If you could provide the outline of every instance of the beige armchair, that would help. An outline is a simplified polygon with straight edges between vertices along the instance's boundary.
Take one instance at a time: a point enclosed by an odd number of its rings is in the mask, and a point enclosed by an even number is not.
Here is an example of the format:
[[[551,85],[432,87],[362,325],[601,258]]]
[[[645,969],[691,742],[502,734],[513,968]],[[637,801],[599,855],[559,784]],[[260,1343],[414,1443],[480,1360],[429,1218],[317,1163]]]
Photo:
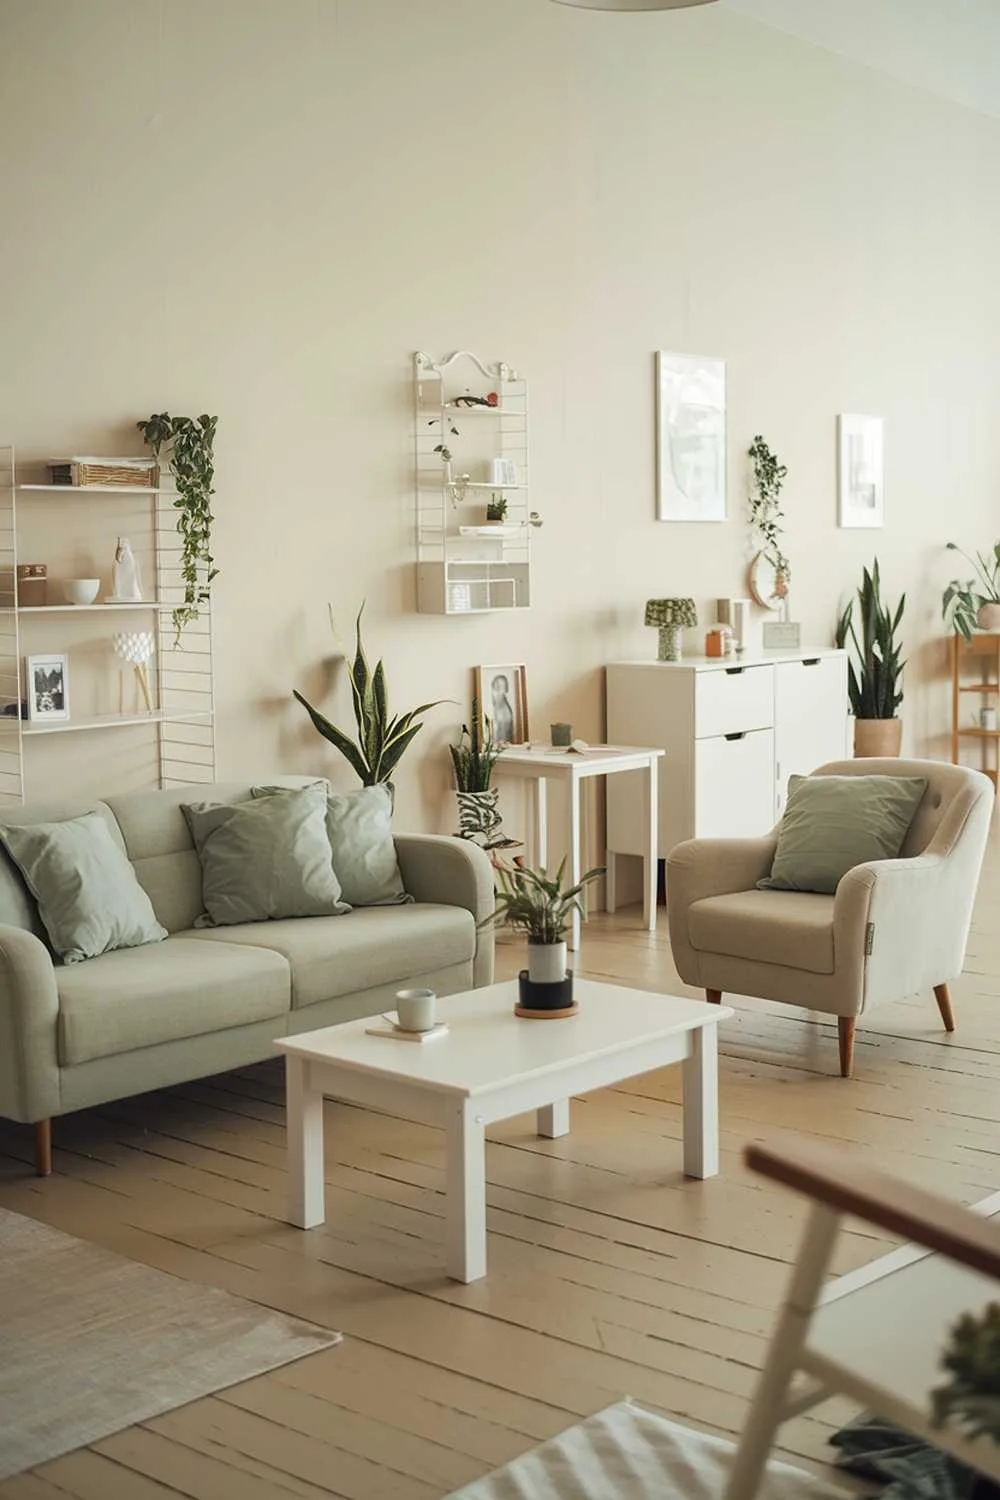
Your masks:
[[[778,831],[757,840],[689,840],[673,848],[667,863],[667,898],[671,946],[682,981],[705,989],[708,1000],[718,1003],[723,992],[757,996],[838,1016],[841,1075],[851,1076],[856,1019],[877,1004],[933,988],[946,1030],[955,1030],[948,983],[960,973],[994,800],[993,784],[980,772],[933,761],[867,758],[826,764],[812,774],[924,776],[929,783],[898,858],[854,866],[841,880],[834,895],[756,889],[756,882],[770,872]]]

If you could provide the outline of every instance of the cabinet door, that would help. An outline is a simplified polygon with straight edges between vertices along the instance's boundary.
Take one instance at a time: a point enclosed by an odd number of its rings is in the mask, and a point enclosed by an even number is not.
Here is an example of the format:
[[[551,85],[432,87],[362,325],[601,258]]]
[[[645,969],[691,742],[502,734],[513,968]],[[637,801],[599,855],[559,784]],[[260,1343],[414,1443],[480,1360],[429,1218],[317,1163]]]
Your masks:
[[[695,752],[696,837],[755,837],[769,831],[774,826],[774,734],[767,729],[697,741]]]
[[[785,804],[788,780],[791,775],[807,775],[826,762],[846,757],[848,710],[846,656],[830,656],[775,664],[775,701],[776,815],[780,817]]]

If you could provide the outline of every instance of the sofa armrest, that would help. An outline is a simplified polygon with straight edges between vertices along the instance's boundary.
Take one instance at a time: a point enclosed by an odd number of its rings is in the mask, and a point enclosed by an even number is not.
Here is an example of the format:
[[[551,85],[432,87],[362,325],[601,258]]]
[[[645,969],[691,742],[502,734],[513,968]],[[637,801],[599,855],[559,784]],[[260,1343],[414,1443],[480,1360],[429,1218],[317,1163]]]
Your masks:
[[[0,924],[0,1115],[29,1124],[60,1113],[59,1068],[57,1050],[58,997],[52,958],[44,944],[33,933],[18,927]]]
[[[477,943],[474,964],[474,987],[490,984],[493,978],[494,938],[492,928],[480,931],[479,926],[495,910],[495,891],[493,869],[486,854],[474,843],[451,836],[429,835],[395,835],[396,850],[405,889],[418,902],[429,902],[462,907],[471,913],[477,927]]]
[[[854,867],[839,883],[835,900],[835,938],[839,967],[842,943],[867,949],[864,983],[864,1008],[948,982],[961,972],[975,891],[974,879],[954,853],[945,856],[927,852],[911,858],[873,861]]]
[[[695,902],[708,897],[750,890],[771,871],[777,840],[776,831],[758,839],[697,839],[684,841],[673,848],[666,861],[666,899],[672,956],[679,975],[685,983],[703,988],[699,955],[689,941],[688,910]]]

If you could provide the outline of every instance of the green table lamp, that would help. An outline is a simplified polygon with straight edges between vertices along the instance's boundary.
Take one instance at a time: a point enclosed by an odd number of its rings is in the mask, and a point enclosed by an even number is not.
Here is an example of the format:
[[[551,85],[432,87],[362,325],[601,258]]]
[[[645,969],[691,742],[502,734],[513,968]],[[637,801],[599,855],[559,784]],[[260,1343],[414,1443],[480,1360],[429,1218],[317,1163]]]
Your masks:
[[[657,627],[659,631],[658,646],[658,660],[671,662],[680,661],[682,654],[681,647],[682,629],[697,626],[697,614],[694,599],[677,597],[648,600],[645,607],[645,625]]]

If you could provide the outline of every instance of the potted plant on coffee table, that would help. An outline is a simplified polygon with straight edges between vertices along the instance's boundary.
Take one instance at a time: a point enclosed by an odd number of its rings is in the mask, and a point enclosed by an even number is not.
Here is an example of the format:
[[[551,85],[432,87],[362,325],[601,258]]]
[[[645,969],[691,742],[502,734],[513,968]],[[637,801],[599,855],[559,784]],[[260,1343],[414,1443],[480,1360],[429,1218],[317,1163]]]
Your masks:
[[[897,635],[905,605],[905,592],[894,611],[881,601],[879,565],[876,557],[870,570],[864,568],[862,583],[857,592],[861,626],[860,639],[853,619],[854,599],[850,601],[840,618],[836,633],[837,648],[853,648],[854,659],[848,661],[848,688],[851,708],[855,717],[854,752],[856,757],[899,756],[903,726],[896,712],[903,699],[901,679],[905,663],[901,659],[901,645]]]
[[[544,868],[536,872],[529,868],[500,866],[496,910],[479,925],[506,926],[525,934],[528,940],[528,968],[519,973],[519,1002],[515,1007],[516,1014],[534,1018],[552,1018],[574,1014],[577,1008],[573,1001],[573,974],[568,968],[566,936],[575,912],[582,912],[581,893],[587,884],[605,873],[602,866],[587,871],[573,886],[563,889],[565,857],[552,878]]]

